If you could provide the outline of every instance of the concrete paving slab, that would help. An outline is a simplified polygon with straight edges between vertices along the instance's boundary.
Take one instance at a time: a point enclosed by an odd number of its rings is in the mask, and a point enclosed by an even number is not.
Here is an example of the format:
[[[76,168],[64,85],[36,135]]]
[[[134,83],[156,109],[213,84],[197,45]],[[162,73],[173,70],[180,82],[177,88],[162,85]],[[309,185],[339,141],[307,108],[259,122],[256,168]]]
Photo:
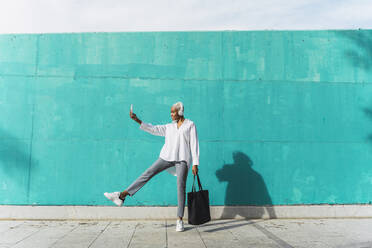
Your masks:
[[[223,229],[232,233],[239,241],[242,247],[278,247],[278,243],[285,247],[289,247],[287,243],[280,238],[266,232],[262,232],[261,228],[257,228],[257,224],[266,220],[231,220],[227,221],[221,221],[222,227],[216,228],[209,231],[217,231]]]
[[[243,244],[240,241],[237,236],[235,236],[233,232],[229,229],[225,227],[223,223],[226,221],[221,221],[219,220],[217,221],[210,222],[197,226],[197,230],[199,233],[206,247],[217,247],[215,248],[224,247],[232,247],[230,248],[238,247],[242,247]]]
[[[344,244],[340,243],[338,247],[343,247],[348,244],[350,248],[354,243],[358,247],[372,247],[371,236],[372,238],[372,230],[371,219],[359,219],[351,221],[351,220],[346,222],[342,219],[330,219],[324,222],[325,229],[332,229],[338,236],[342,234],[343,240],[342,238]],[[359,246],[358,243],[365,244]],[[369,241],[369,246],[368,244]]]
[[[166,227],[165,221],[141,221],[137,223],[136,227],[128,247],[133,248],[145,248],[149,247],[154,248],[160,247],[162,248],[167,247],[166,240]]]
[[[167,236],[167,242],[168,248],[185,247],[186,244],[191,247],[196,248],[205,248],[205,246],[202,239],[201,238],[196,226],[188,224],[186,219],[185,221],[184,219],[184,231],[182,232],[177,232],[175,231],[176,227],[176,220],[166,220]]]
[[[136,228],[137,222],[135,221],[112,221],[109,225],[94,242],[90,247],[91,248],[114,247],[128,247],[129,244]]]
[[[371,240],[372,236],[370,232],[367,235],[366,231],[362,231],[362,228],[372,230],[372,223],[371,219],[362,220],[360,219],[349,220],[341,219],[279,219],[274,219],[270,220],[267,220],[256,223],[255,227],[270,236],[277,237],[272,240],[276,240],[280,237],[284,242],[277,242],[282,247],[328,247],[326,248],[335,247],[351,247],[359,242],[363,242],[365,243]],[[357,236],[356,233],[362,233],[362,236]]]
[[[105,230],[108,226],[110,222],[106,221],[93,221],[89,222],[86,221],[82,222],[77,222],[78,226],[66,235],[53,244],[51,247],[56,248],[67,248],[67,247],[71,248],[90,247],[94,242]]]
[[[327,225],[328,221],[318,220],[280,220],[282,221],[274,220],[269,220],[257,224],[261,229],[271,233],[285,240],[294,247],[308,247],[311,245],[314,247],[333,247],[334,244],[337,248],[340,244],[338,243],[343,241],[348,238],[340,236],[341,234],[336,232],[333,226]]]
[[[61,239],[79,226],[77,222],[52,222],[38,221],[34,221],[34,225],[40,227],[40,230],[27,238],[16,244],[11,248],[47,248],[51,247]]]
[[[23,224],[25,222],[23,221],[0,221],[0,234],[14,228],[19,225]]]
[[[0,247],[9,247],[14,246],[19,243],[41,230],[41,227],[37,222],[33,221],[23,221],[22,224],[16,225],[14,227],[7,230],[0,235]]]

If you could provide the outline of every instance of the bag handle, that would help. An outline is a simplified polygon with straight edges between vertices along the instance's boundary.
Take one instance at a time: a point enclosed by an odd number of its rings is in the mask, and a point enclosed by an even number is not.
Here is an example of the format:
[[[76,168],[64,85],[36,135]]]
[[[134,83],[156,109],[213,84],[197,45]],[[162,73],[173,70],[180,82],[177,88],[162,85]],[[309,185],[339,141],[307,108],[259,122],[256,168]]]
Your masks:
[[[203,190],[202,186],[200,182],[199,174],[197,172],[197,180],[198,182],[199,190]],[[192,188],[192,192],[196,192],[195,187],[195,174],[194,177]]]

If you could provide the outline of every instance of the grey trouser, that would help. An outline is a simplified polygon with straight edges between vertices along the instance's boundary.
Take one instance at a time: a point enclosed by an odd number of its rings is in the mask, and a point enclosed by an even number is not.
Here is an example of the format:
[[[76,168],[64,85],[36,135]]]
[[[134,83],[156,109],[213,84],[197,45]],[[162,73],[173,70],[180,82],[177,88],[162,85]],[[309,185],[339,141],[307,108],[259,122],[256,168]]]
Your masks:
[[[185,202],[186,192],[185,193],[188,170],[186,161],[166,161],[159,157],[152,165],[148,168],[126,189],[130,196],[134,195],[139,189],[155,175],[164,170],[175,165],[176,167],[177,183],[178,205],[178,209],[177,213],[179,217],[183,217],[184,213]]]

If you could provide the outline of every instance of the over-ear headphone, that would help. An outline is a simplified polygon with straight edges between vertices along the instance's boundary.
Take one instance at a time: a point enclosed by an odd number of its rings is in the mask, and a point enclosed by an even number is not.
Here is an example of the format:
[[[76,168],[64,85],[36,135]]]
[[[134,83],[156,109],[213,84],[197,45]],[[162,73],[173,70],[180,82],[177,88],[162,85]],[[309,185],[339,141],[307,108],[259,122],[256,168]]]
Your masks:
[[[181,101],[180,103],[181,107],[179,111],[178,110],[178,115],[181,116],[183,116],[184,112],[184,107]]]

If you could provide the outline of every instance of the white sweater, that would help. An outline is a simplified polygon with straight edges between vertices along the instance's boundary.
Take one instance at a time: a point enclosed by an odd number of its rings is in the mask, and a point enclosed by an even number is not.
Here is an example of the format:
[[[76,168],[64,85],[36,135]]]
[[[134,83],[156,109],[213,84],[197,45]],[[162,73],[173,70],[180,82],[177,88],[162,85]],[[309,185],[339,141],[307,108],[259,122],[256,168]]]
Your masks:
[[[186,118],[185,118],[183,123],[178,129],[177,125],[177,121],[163,125],[153,125],[149,123],[142,122],[139,128],[151,134],[165,137],[165,143],[162,148],[159,157],[167,161],[180,161],[185,160],[190,171],[191,160],[192,158],[193,165],[199,165],[199,145],[197,131],[194,122]],[[167,169],[168,172],[176,177],[176,171],[175,166]]]

